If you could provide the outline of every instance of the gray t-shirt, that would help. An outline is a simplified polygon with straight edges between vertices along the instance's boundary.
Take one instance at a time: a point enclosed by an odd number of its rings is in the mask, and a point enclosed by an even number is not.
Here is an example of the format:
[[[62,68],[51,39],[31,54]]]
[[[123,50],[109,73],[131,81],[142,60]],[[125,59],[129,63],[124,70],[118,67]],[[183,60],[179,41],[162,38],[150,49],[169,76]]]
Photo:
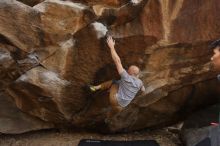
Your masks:
[[[122,78],[118,81],[117,82],[119,86],[119,88],[116,96],[119,104],[120,105],[123,107],[127,106],[133,99],[136,95],[143,85],[143,83],[140,79],[130,75],[124,70],[120,75],[121,77]]]

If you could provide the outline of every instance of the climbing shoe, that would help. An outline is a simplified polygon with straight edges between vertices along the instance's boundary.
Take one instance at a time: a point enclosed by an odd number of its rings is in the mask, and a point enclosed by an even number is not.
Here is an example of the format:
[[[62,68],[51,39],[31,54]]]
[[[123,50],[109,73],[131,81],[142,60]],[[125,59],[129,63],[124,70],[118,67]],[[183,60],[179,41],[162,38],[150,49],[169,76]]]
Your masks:
[[[97,90],[94,86],[90,85],[88,85],[87,88],[90,92],[96,92]]]

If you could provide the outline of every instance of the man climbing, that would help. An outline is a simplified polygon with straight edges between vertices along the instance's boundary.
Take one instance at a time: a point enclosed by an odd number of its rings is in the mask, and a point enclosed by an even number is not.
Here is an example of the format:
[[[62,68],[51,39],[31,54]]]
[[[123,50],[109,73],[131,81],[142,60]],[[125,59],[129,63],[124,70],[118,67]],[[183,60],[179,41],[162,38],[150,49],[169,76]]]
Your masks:
[[[115,46],[115,42],[110,35],[107,39],[107,43],[111,53],[112,58],[116,66],[118,72],[121,78],[120,80],[116,81],[112,80],[101,84],[96,86],[90,86],[90,91],[94,92],[98,90],[105,90],[110,89],[110,96],[109,96],[111,107],[112,105],[112,113],[119,112],[131,102],[134,98],[140,89],[144,94],[145,92],[145,88],[143,85],[143,83],[139,78],[140,69],[137,66],[133,65],[129,67],[128,71],[125,70],[122,65],[120,58],[117,53],[114,46]]]
[[[215,41],[210,45],[211,50],[212,49],[213,49],[213,53],[214,53],[212,57],[211,58],[212,63],[215,70],[219,71],[220,69],[220,39]],[[218,124],[217,122],[212,122],[211,125],[218,126],[220,121],[220,113],[219,116],[219,120]],[[220,82],[220,73],[217,77]]]

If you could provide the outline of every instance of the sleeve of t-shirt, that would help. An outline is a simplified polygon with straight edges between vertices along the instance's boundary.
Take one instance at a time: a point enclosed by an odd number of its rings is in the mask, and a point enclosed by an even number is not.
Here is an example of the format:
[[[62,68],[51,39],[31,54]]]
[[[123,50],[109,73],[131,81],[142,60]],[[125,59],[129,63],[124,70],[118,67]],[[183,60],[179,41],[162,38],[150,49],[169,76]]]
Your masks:
[[[121,79],[125,79],[129,77],[129,76],[126,70],[122,70],[124,71],[120,74],[121,78]]]
[[[146,89],[144,85],[141,86],[141,91],[144,92],[146,91]]]

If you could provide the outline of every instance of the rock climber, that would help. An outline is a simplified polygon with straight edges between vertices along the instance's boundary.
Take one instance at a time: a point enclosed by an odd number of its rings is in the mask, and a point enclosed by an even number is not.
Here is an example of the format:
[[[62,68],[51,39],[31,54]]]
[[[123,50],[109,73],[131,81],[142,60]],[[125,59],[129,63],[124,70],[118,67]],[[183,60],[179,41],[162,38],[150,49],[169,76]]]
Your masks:
[[[121,76],[120,80],[113,80],[105,82],[99,85],[95,86],[90,85],[89,88],[91,92],[94,92],[98,90],[106,90],[110,89],[110,96],[109,94],[110,103],[112,107],[112,113],[119,112],[131,102],[134,98],[140,89],[142,92],[142,94],[145,94],[145,88],[142,81],[139,78],[140,73],[140,69],[137,66],[133,65],[130,66],[127,71],[123,68],[120,58],[117,53],[115,49],[115,40],[110,36],[108,36],[106,40],[111,53],[112,58],[116,66],[118,74]]]
[[[213,49],[213,53],[214,53],[212,57],[211,58],[212,63],[215,70],[220,71],[220,39],[218,40],[217,40],[212,43],[211,42],[210,48]],[[212,121],[211,125],[218,126],[219,124],[219,123],[213,122]],[[220,73],[217,77],[220,82]],[[219,115],[219,122],[220,122],[220,113]]]

